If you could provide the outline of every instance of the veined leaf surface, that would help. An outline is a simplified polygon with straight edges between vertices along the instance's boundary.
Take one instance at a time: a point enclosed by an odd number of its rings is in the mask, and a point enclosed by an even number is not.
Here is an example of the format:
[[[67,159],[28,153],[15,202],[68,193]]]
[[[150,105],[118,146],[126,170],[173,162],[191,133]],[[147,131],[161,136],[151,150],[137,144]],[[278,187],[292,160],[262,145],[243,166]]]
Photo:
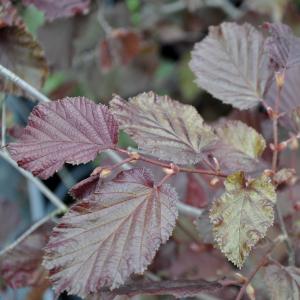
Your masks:
[[[222,251],[227,257],[231,261],[240,268],[251,249],[256,243],[260,239],[264,237],[268,228],[273,224],[274,215],[273,208],[276,202],[276,194],[268,176],[263,174],[246,185],[243,172],[238,172],[229,176],[224,183],[226,191],[220,198],[214,200],[210,216],[211,220],[214,224],[214,236]]]
[[[214,96],[226,103],[231,104],[235,107],[241,109],[247,109],[256,105],[264,94],[271,82],[272,74],[272,69],[269,64],[270,60],[264,49],[264,44],[265,40],[261,33],[249,24],[239,25],[235,23],[223,23],[219,26],[209,26],[209,35],[202,41],[196,44],[192,54],[192,59],[190,63],[191,70],[195,73],[198,86],[206,90]]]
[[[173,100],[167,96],[159,96],[152,92],[140,94],[133,98],[128,102],[116,95],[110,103],[112,112],[118,121],[121,128],[125,130],[138,144],[140,148],[149,152],[156,154],[159,158],[169,160],[179,164],[197,163],[202,158],[201,151],[202,149],[216,142],[217,138],[214,134],[210,126],[206,125],[201,117],[197,112],[195,108],[189,105],[185,105]]]
[[[225,124],[216,128],[215,131],[220,140],[215,144],[205,149],[205,153],[211,154],[217,158],[222,167],[224,166],[233,171],[251,171],[255,170],[258,157],[260,157],[266,146],[266,143],[262,135],[258,133],[252,128],[240,121],[227,121]]]
[[[153,174],[147,169],[132,169],[120,173],[115,179],[97,188],[94,193],[81,202],[73,206],[65,216],[61,219],[61,223],[55,228],[48,244],[45,249],[44,266],[50,270],[50,280],[52,281],[56,298],[62,291],[66,290],[70,293],[84,297],[91,292],[95,292],[102,287],[108,287],[113,289],[124,283],[125,279],[132,273],[142,274],[150,262],[161,243],[165,243],[172,232],[178,212],[176,205],[178,198],[174,188],[166,184],[155,188]]]
[[[106,150],[111,147],[115,147],[118,141],[118,123],[105,105],[98,105],[82,97],[76,97],[74,98],[67,98],[55,102],[38,104],[30,115],[28,124],[25,129],[25,132],[19,141],[14,143],[9,144],[12,158],[17,161],[19,166],[33,173],[33,175],[46,179],[60,169],[65,162],[76,164],[89,162],[95,158],[98,152]]]

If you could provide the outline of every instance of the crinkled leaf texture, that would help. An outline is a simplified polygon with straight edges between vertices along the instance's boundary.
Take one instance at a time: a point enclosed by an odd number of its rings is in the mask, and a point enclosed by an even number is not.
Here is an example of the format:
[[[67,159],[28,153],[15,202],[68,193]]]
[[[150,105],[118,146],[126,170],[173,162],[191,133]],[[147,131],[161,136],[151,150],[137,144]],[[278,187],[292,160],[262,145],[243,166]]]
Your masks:
[[[53,227],[52,223],[46,223],[41,227],[27,237],[10,252],[8,252],[3,256],[2,261],[1,272],[5,281],[11,288],[16,289],[24,287],[30,287],[39,288],[48,286],[50,282],[47,278],[48,272],[42,265],[43,249],[47,243]]]
[[[264,50],[264,36],[249,24],[239,25],[235,23],[223,23],[219,26],[209,26],[209,35],[202,41],[196,44],[192,54],[190,65],[191,70],[196,74],[196,83],[215,97],[226,103],[231,104],[235,107],[241,109],[247,109],[256,105],[265,93],[271,82],[272,75],[272,69],[270,65],[270,60],[267,54]]]
[[[295,108],[294,108],[291,113],[291,119],[295,129],[296,129],[296,130],[299,135],[300,131],[300,106],[299,106]]]
[[[279,184],[293,177],[295,174],[296,173],[294,169],[284,169],[286,168],[282,169],[275,174],[274,179],[278,184]]]
[[[280,67],[284,68],[288,68],[296,66],[300,64],[300,38],[294,36],[291,29],[288,25],[280,24],[273,24],[267,23],[262,27],[270,30],[272,36],[266,40],[265,47],[267,51],[270,56]]]
[[[281,299],[290,300],[300,300],[300,269],[295,267],[280,267],[275,264],[271,264],[265,268],[265,273],[264,280],[270,293],[273,300],[283,300]]]
[[[252,128],[240,121],[227,121],[225,124],[220,126],[215,129],[215,132],[219,138],[219,141],[215,144],[205,149],[205,153],[211,154],[217,158],[222,167],[224,166],[233,171],[251,171],[255,170],[258,157],[261,156],[266,146],[266,143],[262,135],[258,133]]]
[[[222,289],[222,285],[217,282],[208,282],[204,280],[200,279],[196,280],[177,280],[153,281],[148,279],[136,280],[128,279],[124,285],[119,288],[112,291],[108,288],[102,288],[95,294],[102,300],[113,300],[115,296],[120,295],[127,295],[128,297],[132,297],[139,294],[158,295],[172,295],[177,298],[181,298],[192,297],[202,292],[208,292],[212,293]]]
[[[141,149],[156,154],[159,158],[172,161],[179,164],[188,164],[197,162],[202,158],[201,151],[202,149],[216,142],[217,138],[214,134],[210,126],[206,125],[201,117],[193,106],[185,105],[173,100],[167,96],[159,96],[152,92],[140,94],[133,98],[128,102],[116,95],[110,103],[112,112],[118,121],[121,129],[124,129],[138,144]]]
[[[45,16],[48,21],[52,21],[57,18],[67,18],[72,16],[78,13],[88,13],[89,11],[90,0],[64,0],[60,1],[54,0],[23,0],[23,3],[28,6],[32,4],[36,6],[36,8],[44,12],[45,12]]]
[[[75,164],[86,163],[95,158],[97,153],[116,146],[118,139],[118,123],[105,105],[98,105],[82,97],[76,97],[74,98],[67,98],[55,102],[38,104],[30,115],[28,124],[25,129],[25,132],[21,139],[17,142],[9,144],[12,158],[17,161],[19,166],[41,178],[46,179],[60,169],[65,162]]]
[[[214,224],[214,236],[222,251],[227,257],[231,261],[240,268],[251,249],[255,245],[257,241],[265,236],[267,230],[273,223],[274,216],[273,207],[276,202],[276,194],[268,176],[264,174],[253,180],[250,184],[246,185],[243,172],[238,172],[229,176],[224,183],[226,191],[220,198],[214,200],[210,216],[211,220]]]
[[[0,28],[0,64],[14,73],[23,79],[32,86],[39,90],[43,87],[47,75],[48,69],[46,60],[43,54],[43,50],[39,44],[35,40],[24,28],[13,26],[11,27],[6,27]],[[1,76],[0,79],[0,91],[9,94],[13,94],[19,96],[24,96],[28,98],[33,99],[31,95],[27,93],[9,80]]]
[[[175,189],[169,185],[163,185],[155,188],[153,174],[148,169],[132,169],[120,173],[115,179],[97,188],[94,193],[81,202],[73,206],[65,216],[61,219],[61,223],[55,228],[48,244],[45,249],[44,266],[50,270],[50,280],[52,281],[56,297],[64,290],[82,297],[103,287],[115,288],[124,283],[125,279],[132,273],[142,274],[150,262],[161,243],[165,243],[172,232],[178,212],[176,204],[178,199]]]

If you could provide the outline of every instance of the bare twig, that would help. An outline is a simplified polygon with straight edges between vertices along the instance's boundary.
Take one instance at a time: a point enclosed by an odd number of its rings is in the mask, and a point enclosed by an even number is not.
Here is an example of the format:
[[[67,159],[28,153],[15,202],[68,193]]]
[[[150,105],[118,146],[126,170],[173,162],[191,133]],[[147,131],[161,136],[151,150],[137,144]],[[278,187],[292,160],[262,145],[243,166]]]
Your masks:
[[[27,237],[39,227],[43,224],[55,217],[58,214],[62,212],[60,209],[56,209],[51,213],[41,219],[35,223],[26,231],[18,238],[11,244],[0,252],[0,256],[10,251],[14,248]]]
[[[4,76],[7,79],[11,81],[29,94],[31,95],[38,100],[42,102],[50,102],[50,99],[49,99],[33,87],[27,83],[22,79],[16,75],[12,72],[1,65],[0,66],[0,75]]]
[[[16,169],[23,175],[37,186],[37,187],[54,205],[59,208],[62,213],[64,213],[68,211],[68,207],[56,196],[53,192],[38,179],[28,172],[19,167],[15,161],[11,158],[4,151],[0,150],[0,156]]]
[[[2,116],[1,139],[1,147],[5,146],[6,142],[6,137],[5,139],[6,135],[6,97],[7,99],[6,95],[4,99],[3,98],[2,107]]]

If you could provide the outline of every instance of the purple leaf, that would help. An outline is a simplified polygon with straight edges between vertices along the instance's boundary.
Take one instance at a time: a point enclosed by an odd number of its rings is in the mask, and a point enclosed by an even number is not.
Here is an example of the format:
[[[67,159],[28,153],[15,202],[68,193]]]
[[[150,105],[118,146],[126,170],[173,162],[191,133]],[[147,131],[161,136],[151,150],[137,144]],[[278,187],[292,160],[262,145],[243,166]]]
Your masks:
[[[40,288],[48,285],[50,281],[46,278],[48,275],[48,271],[41,265],[44,252],[42,250],[47,243],[53,227],[51,223],[46,223],[41,227],[27,237],[10,252],[8,252],[3,256],[1,270],[4,279],[11,288],[16,289],[23,287],[31,287]]]
[[[72,16],[78,13],[83,13],[85,14],[89,12],[89,8],[90,0],[64,0],[60,1],[54,0],[24,0],[23,3],[27,6],[31,5],[31,4],[35,5],[38,10],[45,12],[45,16],[48,21],[52,21],[57,18],[67,18]]]
[[[169,185],[163,185],[155,188],[153,174],[147,169],[132,169],[120,173],[115,179],[97,188],[94,193],[81,202],[73,206],[65,216],[61,219],[61,223],[55,228],[48,244],[45,249],[44,266],[50,270],[50,279],[55,290],[55,297],[65,290],[72,294],[76,294],[82,297],[103,287],[115,288],[124,283],[125,279],[132,273],[142,274],[147,267],[161,243],[165,243],[172,232],[178,212],[176,205],[178,198],[175,189]]]
[[[201,151],[202,149],[216,142],[217,138],[214,134],[210,126],[206,125],[201,117],[197,112],[195,108],[189,105],[185,105],[173,100],[167,96],[159,96],[152,92],[140,94],[132,99],[128,102],[116,95],[110,103],[112,112],[119,122],[121,129],[124,129],[138,144],[142,149],[155,154],[161,159],[169,160],[179,164],[197,163],[202,158]]]
[[[208,282],[204,280],[200,279],[196,280],[176,280],[154,281],[147,279],[138,280],[134,281],[135,280],[128,279],[124,285],[117,289],[112,290],[112,291],[108,288],[102,288],[95,294],[102,300],[113,300],[115,296],[120,295],[127,295],[128,297],[132,297],[139,294],[158,295],[172,295],[178,298],[192,297],[202,292],[206,292],[213,293],[223,288],[219,282]]]
[[[296,66],[300,64],[300,38],[294,36],[291,29],[288,25],[280,24],[273,24],[267,23],[262,27],[270,30],[272,36],[266,40],[265,47],[267,51],[270,56],[280,67],[284,68],[288,68]]]
[[[15,203],[8,202],[7,200],[0,198],[0,243],[3,243],[14,231],[20,220],[20,216],[19,212],[18,207]]]
[[[192,59],[189,66],[196,76],[196,83],[215,97],[226,103],[231,104],[235,107],[241,109],[247,109],[256,105],[265,93],[271,83],[272,69],[270,65],[270,60],[264,49],[264,36],[249,24],[239,25],[235,23],[223,23],[219,26],[209,26],[209,35],[202,41],[196,44],[192,54]]]
[[[9,144],[12,158],[17,161],[19,166],[33,173],[33,175],[46,179],[60,169],[65,162],[75,164],[86,163],[95,158],[97,153],[116,146],[118,139],[118,124],[106,106],[102,105],[97,105],[83,97],[77,97],[73,98],[66,98],[62,100],[50,103],[43,103],[38,104],[30,115],[29,122],[21,139],[17,142]]]

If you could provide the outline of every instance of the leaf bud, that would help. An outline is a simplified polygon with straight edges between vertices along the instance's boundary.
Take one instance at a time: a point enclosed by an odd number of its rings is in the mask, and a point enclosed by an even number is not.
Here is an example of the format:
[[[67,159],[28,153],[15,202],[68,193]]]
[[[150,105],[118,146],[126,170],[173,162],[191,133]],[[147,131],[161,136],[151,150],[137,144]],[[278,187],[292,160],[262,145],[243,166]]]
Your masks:
[[[276,148],[277,151],[282,151],[286,149],[287,147],[287,142],[283,142],[279,144]]]
[[[275,76],[277,84],[277,86],[281,88],[282,86],[283,88],[284,82],[284,81],[280,72],[275,72]]]
[[[100,167],[95,168],[91,174],[91,176],[97,175],[97,174],[101,173],[102,169],[102,167],[98,166]]]
[[[296,139],[292,140],[289,144],[289,149],[292,150],[297,150],[299,147],[298,141],[299,140]]]
[[[103,178],[104,178],[110,175],[111,173],[111,169],[107,168],[108,169],[104,169],[100,174],[100,177]]]
[[[272,119],[276,118],[276,114],[274,112],[271,107],[268,107],[267,110],[269,117]]]
[[[276,150],[275,149],[275,148],[274,144],[270,143],[269,146],[272,151]]]
[[[134,164],[137,163],[137,160],[131,160],[133,161],[129,161]]]
[[[140,156],[139,155],[137,152],[129,152],[129,156],[132,158],[139,159]]]
[[[220,166],[218,161],[214,156],[213,159],[215,163],[217,171],[220,172]]]
[[[276,174],[271,170],[267,169],[263,171],[265,172],[264,173],[269,176],[273,176]]]
[[[235,276],[242,281],[244,281],[244,282],[248,279],[239,273],[236,273]]]
[[[249,297],[251,300],[255,300],[255,291],[252,285],[251,284],[247,284],[249,285],[246,287],[246,292]]]
[[[211,187],[212,187],[218,183],[219,181],[219,177],[218,176],[214,176],[210,181],[209,183]]]
[[[171,169],[167,168],[163,168],[163,172],[167,174],[168,175],[172,174],[175,172]]]
[[[179,167],[173,163],[170,164],[170,165],[174,173],[177,173],[175,174],[179,173]]]

